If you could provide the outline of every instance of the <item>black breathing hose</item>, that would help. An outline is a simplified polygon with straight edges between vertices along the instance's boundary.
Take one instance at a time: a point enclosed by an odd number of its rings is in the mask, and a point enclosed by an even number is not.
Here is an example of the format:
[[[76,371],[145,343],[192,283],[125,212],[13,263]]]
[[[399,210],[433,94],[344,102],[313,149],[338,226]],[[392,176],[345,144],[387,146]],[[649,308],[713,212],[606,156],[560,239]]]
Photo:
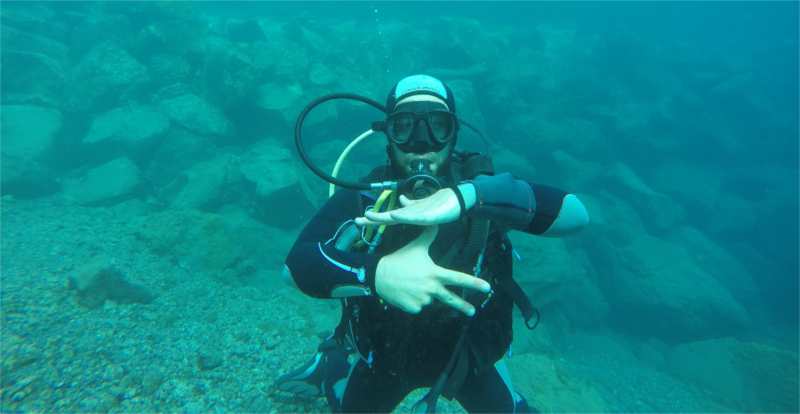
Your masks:
[[[317,98],[308,104],[298,116],[295,126],[294,134],[296,147],[301,158],[306,165],[318,176],[324,180],[337,186],[358,190],[368,190],[373,188],[370,183],[352,182],[339,179],[327,173],[315,165],[310,159],[306,152],[302,142],[302,127],[305,119],[309,112],[319,105],[328,101],[336,99],[344,99],[353,100],[368,104],[384,113],[386,112],[385,107],[381,104],[371,99],[354,94],[346,93],[334,93]]]

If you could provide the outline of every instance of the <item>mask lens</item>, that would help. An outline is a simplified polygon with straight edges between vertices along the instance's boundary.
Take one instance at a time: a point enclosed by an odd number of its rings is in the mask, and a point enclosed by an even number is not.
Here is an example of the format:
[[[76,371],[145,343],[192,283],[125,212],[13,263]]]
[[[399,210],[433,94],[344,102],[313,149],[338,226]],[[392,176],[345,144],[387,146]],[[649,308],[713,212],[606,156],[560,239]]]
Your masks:
[[[415,120],[413,113],[395,113],[387,121],[387,135],[396,143],[401,144],[408,141],[413,131]]]
[[[442,111],[429,112],[428,121],[434,139],[441,143],[444,143],[450,140],[454,131],[455,123],[454,119],[451,113]]]

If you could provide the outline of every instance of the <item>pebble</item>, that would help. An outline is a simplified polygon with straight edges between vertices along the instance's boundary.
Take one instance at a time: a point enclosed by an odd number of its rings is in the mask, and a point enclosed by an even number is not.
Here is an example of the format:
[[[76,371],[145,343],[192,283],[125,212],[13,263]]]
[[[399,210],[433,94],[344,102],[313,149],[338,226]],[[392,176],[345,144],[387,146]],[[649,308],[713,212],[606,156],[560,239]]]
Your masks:
[[[197,364],[198,368],[202,371],[206,371],[214,369],[222,365],[223,363],[223,359],[220,355],[203,353],[197,356]]]

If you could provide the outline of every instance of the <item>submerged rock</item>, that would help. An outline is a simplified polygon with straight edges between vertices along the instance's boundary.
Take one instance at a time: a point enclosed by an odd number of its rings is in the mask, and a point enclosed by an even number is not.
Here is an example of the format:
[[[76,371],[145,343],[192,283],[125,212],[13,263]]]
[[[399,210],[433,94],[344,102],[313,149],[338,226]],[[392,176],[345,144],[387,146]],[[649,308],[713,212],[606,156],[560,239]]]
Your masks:
[[[684,246],[696,263],[732,292],[734,296],[744,304],[758,307],[763,306],[761,302],[761,293],[753,278],[739,258],[732,254],[702,232],[692,227],[683,227],[678,229],[671,235],[670,240],[679,245]]]
[[[609,309],[609,304],[597,287],[592,277],[593,272],[588,260],[573,249],[569,249],[563,239],[533,238],[527,235],[516,237],[512,236],[513,247],[521,259],[514,264],[514,277],[535,305],[545,313],[551,315],[556,312],[564,314],[570,320],[556,321],[548,318],[549,323],[555,325],[564,322],[557,328],[568,329],[575,325],[585,326],[599,323],[604,325]]]
[[[231,154],[223,154],[214,159],[198,163],[187,170],[165,187],[164,192],[165,196],[170,199],[170,205],[179,208],[202,208],[222,204],[228,191],[234,188],[241,182],[241,174],[239,170],[239,159]]]
[[[634,171],[624,163],[617,163],[607,171],[605,178],[601,179],[608,189],[614,192],[619,196],[630,200],[636,209],[641,212],[642,216],[646,217],[645,224],[651,226],[657,230],[662,231],[669,230],[675,227],[685,219],[685,210],[683,206],[668,196],[653,189]]]
[[[94,119],[88,133],[83,139],[83,143],[90,143],[107,142],[124,145],[130,148],[136,148],[147,144],[167,131],[169,127],[169,119],[149,106],[135,106],[133,107],[119,107],[100,115]]]
[[[3,141],[2,154],[6,156],[29,160],[39,158],[52,147],[55,133],[61,128],[62,120],[61,113],[55,109],[26,105],[2,105],[2,135]]]
[[[295,169],[295,159],[291,151],[275,140],[265,139],[254,145],[250,151],[242,157],[240,169],[245,178],[255,184],[258,196],[265,196],[278,189],[294,184],[298,179]]]
[[[94,47],[81,61],[74,70],[69,87],[71,100],[69,104],[71,108],[78,110],[87,110],[102,104],[116,104],[122,96],[141,88],[150,78],[146,67],[140,63],[124,49],[109,42]]]
[[[223,359],[221,355],[215,353],[207,352],[203,352],[197,355],[197,367],[202,371],[206,371],[215,369],[223,364]]]
[[[311,68],[309,74],[309,78],[310,82],[316,85],[327,85],[332,83],[336,81],[336,75],[331,69],[326,66],[318,62],[311,65]]]
[[[683,247],[642,233],[631,245],[616,250],[615,264],[616,270],[604,290],[614,308],[614,323],[640,335],[651,335],[667,342],[718,337],[731,334],[746,328],[750,322],[750,316],[743,306],[733,297],[726,287],[699,266]]]
[[[63,192],[65,198],[82,205],[93,205],[105,202],[111,202],[128,195],[140,185],[140,170],[132,161],[124,157],[120,157],[89,170],[79,178],[67,179],[63,182]]]
[[[162,100],[159,104],[160,109],[169,116],[172,120],[186,128],[201,135],[220,136],[227,136],[231,131],[231,125],[222,112],[213,104],[193,94],[182,95]]]
[[[2,141],[2,158],[0,162],[2,186],[6,192],[9,184],[34,185],[46,183],[49,179],[43,160],[47,153],[52,150],[56,136],[62,126],[62,115],[58,110],[28,105],[3,105],[0,109],[0,122]]]
[[[187,81],[191,75],[193,69],[188,61],[184,58],[180,56],[163,53],[151,56],[148,63],[149,72],[154,80],[158,85],[168,86],[173,84]]]
[[[15,41],[24,42],[25,40],[8,32],[12,30],[2,25],[2,47],[0,52],[4,68],[25,68],[21,70],[5,70],[3,74],[3,84],[2,95],[4,103],[42,103],[46,102],[53,106],[59,106],[65,83],[65,76],[67,64],[66,54],[57,51],[64,46],[53,41],[56,51],[45,45],[27,45],[13,42]],[[15,39],[8,41],[7,35]],[[43,42],[52,42],[49,40],[39,40]]]
[[[39,55],[52,59],[59,62],[65,62],[69,55],[70,50],[65,44],[50,37],[40,35],[38,28],[33,30],[19,30],[5,23],[8,16],[4,11],[4,23],[0,28],[0,34],[2,34],[3,55],[7,50],[16,51],[22,51]]]
[[[604,412],[610,409],[600,390],[587,381],[570,373],[562,362],[543,354],[528,354],[517,354],[508,362],[509,369],[515,389],[521,394],[525,396],[529,404],[541,412]]]
[[[764,343],[742,341],[732,338],[722,338],[682,344],[674,348],[668,358],[670,371],[675,375],[707,391],[711,397],[735,407],[736,411],[751,412],[798,412],[798,353],[780,349]]]
[[[154,299],[154,295],[144,287],[127,281],[124,274],[112,264],[108,258],[102,257],[97,257],[75,270],[68,278],[68,287],[76,291],[78,303],[82,306],[93,308],[99,307],[107,300],[122,304],[138,303],[143,304],[150,304]]]
[[[303,96],[303,89],[301,85],[297,83],[290,84],[278,83],[268,83],[260,86],[258,92],[259,97],[258,102],[259,106],[269,110],[284,111],[290,108],[297,103],[299,99]]]

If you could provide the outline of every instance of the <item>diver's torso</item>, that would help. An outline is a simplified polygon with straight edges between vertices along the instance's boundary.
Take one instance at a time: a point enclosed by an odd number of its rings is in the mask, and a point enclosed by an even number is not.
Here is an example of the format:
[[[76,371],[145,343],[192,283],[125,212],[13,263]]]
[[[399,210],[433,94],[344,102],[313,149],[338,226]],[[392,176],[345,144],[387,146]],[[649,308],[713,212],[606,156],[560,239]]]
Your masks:
[[[375,368],[405,376],[413,383],[422,384],[431,382],[440,374],[454,349],[459,335],[467,319],[459,311],[435,301],[426,307],[418,314],[410,314],[385,303],[376,296],[358,298],[359,316],[357,323],[358,336],[365,336],[373,354]],[[507,348],[511,339],[511,299],[501,292],[495,292],[494,296],[478,314],[470,329],[468,340],[472,353],[483,354],[481,358],[495,361],[500,358]],[[437,265],[473,275],[480,251],[467,247],[466,242],[471,224],[466,218],[455,222],[440,225],[437,236],[429,250],[430,257]],[[388,226],[376,253],[380,256],[388,255],[410,242],[421,233],[423,227],[407,225]],[[492,270],[485,265],[481,275],[495,286]],[[486,248],[496,248],[490,242]],[[474,305],[480,305],[472,299]],[[453,290],[458,294],[463,292]]]

